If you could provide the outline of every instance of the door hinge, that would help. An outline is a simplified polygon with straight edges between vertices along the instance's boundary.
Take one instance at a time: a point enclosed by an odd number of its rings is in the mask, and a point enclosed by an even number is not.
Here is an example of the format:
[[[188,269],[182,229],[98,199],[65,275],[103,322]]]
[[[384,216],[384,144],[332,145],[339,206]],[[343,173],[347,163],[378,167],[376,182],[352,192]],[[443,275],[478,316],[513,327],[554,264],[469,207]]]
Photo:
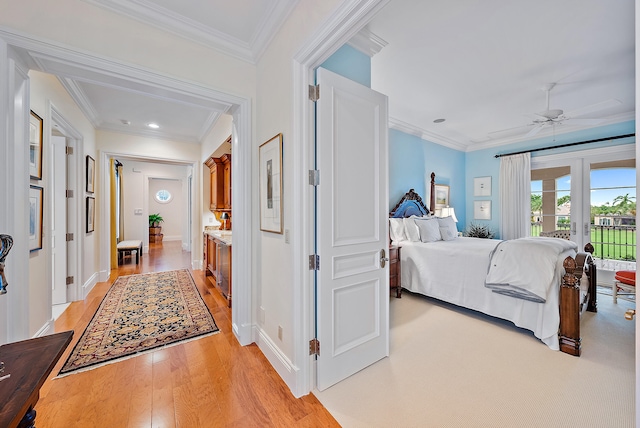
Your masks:
[[[309,341],[309,355],[313,355],[320,356],[320,344],[319,339],[315,338]]]
[[[66,285],[70,285],[74,283],[74,278],[73,276],[69,276],[67,277],[66,278]]]
[[[73,155],[74,151],[73,147],[69,146],[65,146],[65,151],[66,155]]]
[[[309,170],[309,185],[314,186],[318,186],[319,184],[319,170]]]
[[[66,233],[66,241],[69,242],[74,240],[74,234],[72,233]]]
[[[320,259],[319,255],[314,254],[309,256],[309,270],[319,270],[320,268]]]
[[[72,190],[66,190],[66,197],[69,198],[73,198],[74,196],[74,191]]]
[[[319,85],[309,85],[309,99],[314,102],[318,101],[319,99],[320,94],[319,93]]]

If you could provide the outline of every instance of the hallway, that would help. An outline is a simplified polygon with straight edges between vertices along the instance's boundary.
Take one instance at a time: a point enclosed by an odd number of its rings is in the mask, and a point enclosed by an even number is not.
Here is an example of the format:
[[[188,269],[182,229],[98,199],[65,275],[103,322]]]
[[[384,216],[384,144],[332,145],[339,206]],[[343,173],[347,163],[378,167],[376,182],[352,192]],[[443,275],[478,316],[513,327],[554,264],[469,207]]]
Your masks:
[[[223,298],[204,277],[204,273],[198,270],[192,272],[195,281],[220,330],[218,334],[144,354],[91,370],[56,379],[48,379],[41,390],[41,396],[36,407],[38,428],[84,427],[164,427],[257,427],[280,426],[329,427],[340,426],[312,394],[298,399],[293,397],[287,387],[255,344],[241,348],[231,330],[231,312]],[[97,284],[85,301],[73,302],[55,322],[56,332],[75,329],[74,339],[51,374],[56,375],[98,307],[109,287],[118,276],[185,268],[190,268],[190,253],[182,251],[180,241],[169,241],[164,243],[150,244],[149,254],[144,254],[138,266],[130,259],[113,271],[109,281]]]

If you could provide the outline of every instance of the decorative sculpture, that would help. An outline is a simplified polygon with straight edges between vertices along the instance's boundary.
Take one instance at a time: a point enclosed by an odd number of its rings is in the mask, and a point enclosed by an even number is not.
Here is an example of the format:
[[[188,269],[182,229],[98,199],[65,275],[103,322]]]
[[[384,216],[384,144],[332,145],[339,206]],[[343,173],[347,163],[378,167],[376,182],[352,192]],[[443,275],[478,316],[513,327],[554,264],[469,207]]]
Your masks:
[[[5,261],[7,256],[13,244],[13,240],[10,235],[0,234],[0,295],[7,293],[7,287],[8,283],[4,274]]]

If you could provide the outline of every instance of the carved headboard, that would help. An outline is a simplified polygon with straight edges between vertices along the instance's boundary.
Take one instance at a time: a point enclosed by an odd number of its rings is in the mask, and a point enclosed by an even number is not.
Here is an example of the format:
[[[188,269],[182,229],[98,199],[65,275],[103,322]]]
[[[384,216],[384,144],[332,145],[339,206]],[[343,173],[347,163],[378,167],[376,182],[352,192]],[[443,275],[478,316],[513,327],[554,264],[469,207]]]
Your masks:
[[[406,192],[389,214],[390,217],[393,217],[397,210],[405,201],[410,200],[416,201],[426,212],[434,212],[435,208],[435,174],[434,172],[431,173],[430,192],[430,201],[428,210],[423,202],[422,197],[411,188],[407,193]]]

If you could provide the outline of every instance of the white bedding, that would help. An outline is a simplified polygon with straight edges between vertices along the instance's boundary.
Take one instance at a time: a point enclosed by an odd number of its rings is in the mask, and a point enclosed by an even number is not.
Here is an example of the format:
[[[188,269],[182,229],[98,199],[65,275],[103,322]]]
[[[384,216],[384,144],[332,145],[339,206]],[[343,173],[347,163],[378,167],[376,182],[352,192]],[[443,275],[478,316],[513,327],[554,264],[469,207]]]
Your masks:
[[[427,243],[405,241],[401,243],[401,285],[408,290],[513,322],[516,326],[530,330],[549,347],[555,350],[559,349],[558,333],[559,321],[559,286],[561,275],[565,273],[561,263],[567,255],[575,256],[576,252],[572,249],[566,250],[559,256],[553,279],[553,287],[549,293],[545,303],[538,303],[499,294],[484,286],[491,253],[500,240],[461,237],[448,241],[439,241]]]

